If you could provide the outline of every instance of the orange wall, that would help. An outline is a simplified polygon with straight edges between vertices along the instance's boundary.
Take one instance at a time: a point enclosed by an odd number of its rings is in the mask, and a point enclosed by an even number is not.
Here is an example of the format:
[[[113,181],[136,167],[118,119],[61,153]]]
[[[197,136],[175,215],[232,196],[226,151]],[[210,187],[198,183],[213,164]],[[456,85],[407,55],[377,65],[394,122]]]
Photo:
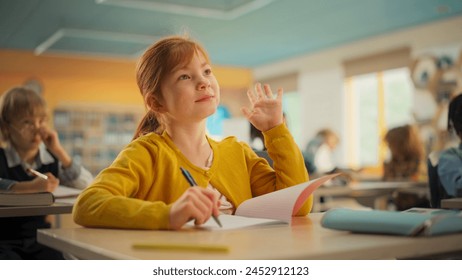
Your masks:
[[[135,70],[136,60],[122,60],[95,58],[55,56],[46,55],[36,56],[31,52],[7,50],[0,50],[0,95],[11,87],[23,84],[27,80],[33,78],[38,79],[43,84],[43,94],[47,101],[51,111],[60,104],[78,103],[97,104],[134,105],[143,106],[143,101],[136,85],[135,76]],[[222,93],[240,91],[244,92],[253,82],[252,72],[248,69],[240,68],[233,68],[214,66],[214,72],[222,88]]]

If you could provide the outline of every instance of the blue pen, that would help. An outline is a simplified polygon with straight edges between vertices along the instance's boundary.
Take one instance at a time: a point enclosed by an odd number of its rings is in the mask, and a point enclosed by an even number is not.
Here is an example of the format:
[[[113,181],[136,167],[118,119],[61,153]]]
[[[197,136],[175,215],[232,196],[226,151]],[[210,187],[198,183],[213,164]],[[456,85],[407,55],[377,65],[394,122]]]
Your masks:
[[[197,185],[196,181],[194,179],[190,173],[189,172],[189,171],[181,167],[180,168],[180,169],[183,175],[186,179],[190,185],[192,187]],[[213,218],[217,224],[221,227],[222,227],[222,225],[217,216],[213,215],[212,216]]]

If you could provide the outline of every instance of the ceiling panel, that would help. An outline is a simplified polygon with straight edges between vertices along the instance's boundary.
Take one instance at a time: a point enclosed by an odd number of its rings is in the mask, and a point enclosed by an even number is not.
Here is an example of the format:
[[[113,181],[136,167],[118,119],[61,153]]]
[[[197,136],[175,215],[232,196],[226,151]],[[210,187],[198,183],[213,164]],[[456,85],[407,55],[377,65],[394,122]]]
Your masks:
[[[456,16],[462,16],[462,1],[458,0],[348,0],[193,0],[132,0],[0,0],[0,48],[30,50],[39,55],[55,52],[81,55],[125,57],[134,58],[153,41],[162,36],[187,33],[201,42],[207,48],[214,63],[224,65],[248,67],[254,67],[337,46],[365,38]]]

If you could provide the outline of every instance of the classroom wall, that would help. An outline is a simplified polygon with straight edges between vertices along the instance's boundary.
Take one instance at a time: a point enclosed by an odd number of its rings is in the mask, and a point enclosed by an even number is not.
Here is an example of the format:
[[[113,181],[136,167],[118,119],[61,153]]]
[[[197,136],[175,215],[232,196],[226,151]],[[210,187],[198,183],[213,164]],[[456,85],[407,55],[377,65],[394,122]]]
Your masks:
[[[270,79],[274,77],[283,76],[289,73],[298,73],[298,82],[299,92],[302,96],[304,119],[302,130],[302,146],[315,135],[316,131],[322,127],[329,126],[343,138],[345,132],[343,86],[343,79],[344,75],[343,66],[344,61],[401,48],[407,46],[411,48],[411,52],[413,57],[426,53],[439,55],[444,54],[453,56],[462,50],[462,16],[457,16],[449,19],[402,30],[394,33],[372,37],[334,48],[318,52],[255,68],[253,72],[256,80]],[[336,160],[341,164],[346,164],[347,155],[345,141],[342,141],[336,152]]]
[[[112,105],[117,106],[134,106],[144,111],[143,101],[136,84],[135,77],[136,60],[101,59],[89,57],[46,55],[36,56],[32,53],[27,51],[5,50],[0,50],[0,94],[14,86],[23,84],[26,80],[37,79],[43,86],[43,94],[47,101],[51,111],[61,104],[82,104],[102,106]],[[238,113],[238,108],[243,102],[245,95],[245,90],[251,85],[253,80],[251,69],[214,66],[214,71],[222,90],[222,102],[230,104],[232,111]]]

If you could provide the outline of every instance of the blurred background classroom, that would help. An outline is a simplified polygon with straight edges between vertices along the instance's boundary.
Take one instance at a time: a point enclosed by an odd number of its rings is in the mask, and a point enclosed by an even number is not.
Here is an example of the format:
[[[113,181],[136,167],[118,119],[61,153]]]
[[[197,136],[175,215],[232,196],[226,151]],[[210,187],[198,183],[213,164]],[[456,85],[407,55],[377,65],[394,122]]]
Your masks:
[[[424,159],[431,153],[451,145],[453,139],[447,132],[447,107],[450,99],[462,91],[462,0],[406,0],[402,1],[334,0],[315,1],[295,0],[290,1],[274,0],[162,0],[65,0],[0,0],[0,94],[17,85],[27,85],[43,95],[48,103],[52,118],[50,122],[55,127],[66,150],[82,163],[95,175],[111,163],[122,147],[130,141],[139,119],[144,113],[143,101],[135,83],[135,66],[140,53],[160,37],[173,34],[188,34],[202,43],[209,52],[221,89],[221,105],[207,123],[209,133],[217,139],[234,134],[251,144],[249,123],[242,116],[239,108],[247,103],[246,90],[256,82],[269,83],[273,88],[284,87],[284,107],[288,125],[301,149],[322,129],[328,128],[338,135],[339,141],[332,155],[336,168],[355,171],[352,180],[382,180],[384,172],[384,163],[392,157],[384,135],[393,128],[408,125],[415,127],[420,135]],[[405,179],[427,183],[426,173]],[[375,199],[373,204],[361,203],[374,208],[378,205]],[[384,207],[389,208],[389,196]]]

